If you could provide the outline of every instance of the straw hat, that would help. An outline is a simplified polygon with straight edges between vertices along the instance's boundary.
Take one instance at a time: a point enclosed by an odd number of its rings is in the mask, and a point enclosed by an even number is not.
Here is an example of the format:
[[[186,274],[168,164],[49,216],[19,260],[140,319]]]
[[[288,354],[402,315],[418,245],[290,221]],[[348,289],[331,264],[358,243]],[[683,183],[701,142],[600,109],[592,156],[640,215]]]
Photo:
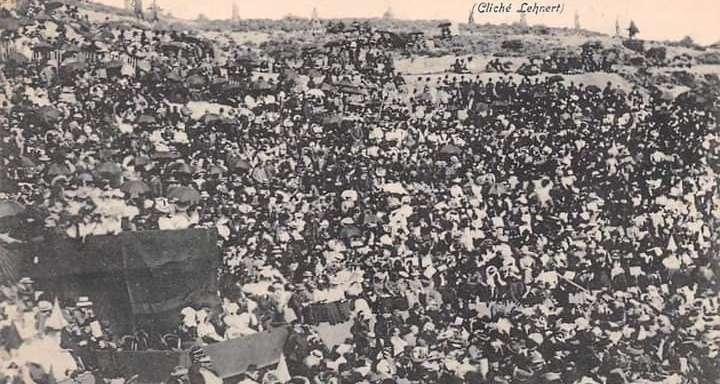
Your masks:
[[[42,312],[46,312],[51,311],[53,307],[51,303],[43,300],[43,301],[38,302],[38,310]]]

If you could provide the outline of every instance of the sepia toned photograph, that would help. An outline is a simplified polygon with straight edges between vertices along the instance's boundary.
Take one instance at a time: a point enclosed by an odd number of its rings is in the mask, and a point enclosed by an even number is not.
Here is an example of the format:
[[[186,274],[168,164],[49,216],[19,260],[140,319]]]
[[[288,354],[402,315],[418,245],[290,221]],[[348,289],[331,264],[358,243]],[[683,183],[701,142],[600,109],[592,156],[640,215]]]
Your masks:
[[[716,0],[539,0],[535,1],[419,0],[0,0],[0,384],[720,384],[720,3]]]

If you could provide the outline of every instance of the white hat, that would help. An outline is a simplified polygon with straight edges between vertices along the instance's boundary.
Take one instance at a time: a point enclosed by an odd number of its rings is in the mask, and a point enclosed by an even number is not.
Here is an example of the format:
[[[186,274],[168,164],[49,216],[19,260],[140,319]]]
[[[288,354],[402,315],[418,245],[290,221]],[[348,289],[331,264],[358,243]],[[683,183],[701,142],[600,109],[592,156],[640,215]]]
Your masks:
[[[51,303],[47,301],[43,300],[38,302],[38,310],[45,312],[47,311],[51,311],[53,307]]]
[[[170,205],[167,199],[161,198],[155,200],[155,208],[158,212],[163,213],[170,213]]]
[[[186,307],[181,310],[180,314],[185,317],[194,316],[196,312],[193,308],[189,307]]]
[[[237,314],[240,308],[238,304],[234,303],[230,303],[225,308],[227,313],[233,315]]]
[[[83,307],[89,307],[93,305],[93,302],[89,300],[89,298],[85,296],[81,296],[80,298],[79,296],[77,303],[76,302],[76,307],[82,308]]]

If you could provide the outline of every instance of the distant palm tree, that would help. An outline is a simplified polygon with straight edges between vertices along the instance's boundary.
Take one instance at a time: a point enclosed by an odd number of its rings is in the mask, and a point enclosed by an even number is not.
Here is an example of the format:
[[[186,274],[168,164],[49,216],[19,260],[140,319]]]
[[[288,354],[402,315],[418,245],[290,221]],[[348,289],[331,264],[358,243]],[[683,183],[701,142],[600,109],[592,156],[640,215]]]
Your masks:
[[[629,39],[633,39],[640,31],[632,19],[628,28]]]

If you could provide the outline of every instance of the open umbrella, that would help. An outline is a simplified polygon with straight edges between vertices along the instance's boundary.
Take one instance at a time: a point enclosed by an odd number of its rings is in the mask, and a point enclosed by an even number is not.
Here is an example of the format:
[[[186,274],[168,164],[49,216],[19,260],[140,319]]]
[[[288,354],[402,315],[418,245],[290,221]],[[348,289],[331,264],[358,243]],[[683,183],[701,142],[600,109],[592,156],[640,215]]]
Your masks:
[[[332,93],[337,91],[337,88],[333,85],[329,83],[322,83],[320,90],[324,92],[328,92]]]
[[[287,80],[296,80],[300,78],[299,74],[296,70],[288,68],[284,69],[281,73],[281,78]]]
[[[36,165],[33,161],[33,160],[26,156],[20,156],[19,160],[19,164],[21,168],[27,169],[31,169],[36,167]]]
[[[481,102],[479,102],[473,106],[473,109],[477,112],[487,112],[490,108],[490,107],[487,103]]]
[[[47,169],[46,174],[49,176],[54,176],[67,175],[71,174],[71,169],[70,171],[69,167],[64,164],[58,163],[52,163]]]
[[[17,19],[9,17],[2,17],[4,18],[0,18],[0,30],[9,31],[15,30],[19,29],[21,25],[19,21]]]
[[[154,116],[148,115],[142,115],[138,117],[137,122],[137,123],[144,124],[151,124],[156,122],[156,120]]]
[[[204,85],[205,81],[202,76],[196,75],[191,75],[193,76],[189,76],[186,80],[187,85],[191,87],[200,87]]]
[[[151,163],[151,159],[149,157],[145,156],[137,156],[133,158],[132,163],[135,166],[143,166]]]
[[[315,88],[317,89],[312,89],[307,92],[308,95],[316,97],[324,97],[325,95],[325,94],[322,90]]]
[[[93,175],[90,173],[86,172],[82,172],[77,175],[77,180],[83,182],[92,182],[94,179]]]
[[[342,123],[342,119],[340,116],[336,115],[330,115],[332,116],[327,116],[322,119],[322,124],[325,126],[338,125]]]
[[[237,63],[246,64],[256,64],[259,59],[259,57],[254,53],[250,51],[246,51],[237,55],[235,59]]]
[[[16,182],[6,177],[0,177],[0,193],[14,193],[18,191],[18,186]]]
[[[601,49],[602,47],[603,46],[601,41],[597,40],[591,40],[582,44],[581,47],[587,49]]]
[[[622,89],[616,89],[612,92],[618,97],[626,97],[627,95],[626,91]]]
[[[40,119],[41,120],[47,123],[51,123],[56,122],[62,118],[62,113],[57,109],[53,107],[48,105],[42,107],[37,110],[37,114]]]
[[[230,169],[235,170],[241,170],[248,171],[252,168],[250,163],[246,160],[238,158],[233,158],[228,161],[228,165]]]
[[[201,200],[201,196],[199,192],[192,187],[182,186],[171,187],[168,193],[168,198],[176,200],[181,203],[189,203],[193,204],[198,202]]]
[[[254,91],[263,92],[269,91],[273,88],[272,87],[267,81],[263,79],[259,79],[252,84],[252,88]]]
[[[120,150],[115,149],[111,149],[105,148],[104,149],[100,149],[98,152],[98,158],[105,160],[105,159],[109,159],[118,154]]]
[[[179,158],[180,156],[177,152],[171,151],[157,151],[152,154],[152,159],[156,159],[159,160],[163,159],[170,160]]]
[[[591,85],[586,87],[586,91],[593,93],[597,93],[601,92],[601,89],[597,86],[593,85]]]
[[[434,99],[433,95],[429,92],[424,92],[417,96],[417,101],[424,103],[434,103]]]
[[[219,78],[214,80],[213,80],[210,85],[212,90],[216,91],[220,91],[225,88],[225,87],[228,83],[228,80],[223,78]]]
[[[117,60],[113,60],[104,64],[105,68],[108,69],[118,69],[122,68],[123,64],[121,61]]]
[[[401,183],[389,183],[382,186],[382,190],[389,193],[404,195],[408,194],[408,192]]]
[[[101,175],[116,176],[122,173],[122,168],[119,164],[112,162],[103,162],[96,168],[96,172]]]
[[[25,208],[19,203],[13,200],[0,200],[0,218],[15,216],[24,212]]]
[[[358,87],[352,86],[354,87],[344,87],[340,89],[341,91],[342,92],[354,95],[357,95],[366,96],[368,93],[366,88]]]
[[[220,115],[213,113],[207,113],[202,116],[201,121],[206,124],[212,123],[215,122],[222,120],[222,118]]]
[[[170,169],[174,172],[179,173],[188,174],[192,174],[193,172],[192,168],[187,164],[183,162],[182,163],[178,163],[171,165]]]
[[[29,59],[23,55],[18,52],[12,51],[6,55],[6,61],[17,64],[25,64],[29,62]]]
[[[224,173],[224,169],[221,167],[216,165],[212,165],[208,170],[208,174],[211,175],[215,175],[219,176],[223,174]]]
[[[688,91],[680,94],[675,98],[675,101],[680,104],[688,106],[700,106],[708,103],[708,99],[704,96],[699,93],[692,91]]]
[[[561,82],[564,80],[564,77],[560,75],[553,75],[548,78],[548,82],[552,83]]]
[[[355,87],[355,83],[354,85],[349,79],[344,79],[334,84],[337,86],[341,88],[351,88]]]
[[[130,180],[120,185],[120,190],[134,198],[138,196],[150,192],[150,187],[146,183],[140,180]]]
[[[340,231],[340,237],[344,239],[351,239],[356,237],[360,237],[362,234],[362,232],[357,226],[353,225],[348,225],[343,227]]]
[[[656,97],[663,101],[668,102],[672,102],[675,98],[673,94],[670,90],[658,89],[657,94],[656,92]]]
[[[532,76],[537,75],[541,72],[538,68],[531,65],[525,64],[524,64],[519,68],[518,68],[516,72],[521,75],[526,76]]]
[[[82,61],[74,61],[62,65],[61,68],[61,72],[69,74],[74,73],[79,73],[85,71],[87,67],[86,63]]]
[[[166,76],[167,79],[175,82],[179,82],[183,80],[182,79],[180,75],[176,72],[174,71],[170,71]]]
[[[45,8],[47,11],[51,11],[64,6],[65,5],[63,2],[59,1],[52,1],[45,4]]]
[[[450,144],[446,144],[440,149],[440,153],[446,155],[458,155],[462,153],[462,150],[458,147],[454,145]]]

